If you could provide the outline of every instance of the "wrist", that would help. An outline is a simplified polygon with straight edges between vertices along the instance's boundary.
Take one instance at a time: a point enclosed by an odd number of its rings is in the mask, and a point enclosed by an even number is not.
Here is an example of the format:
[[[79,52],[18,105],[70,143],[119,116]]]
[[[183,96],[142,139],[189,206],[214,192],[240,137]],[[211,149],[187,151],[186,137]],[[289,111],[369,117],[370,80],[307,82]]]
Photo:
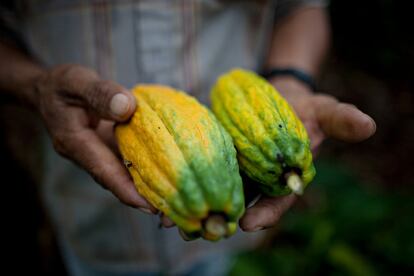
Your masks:
[[[286,98],[293,98],[299,96],[308,96],[313,94],[313,92],[309,87],[309,86],[300,81],[293,77],[288,75],[284,75],[282,76],[276,76],[269,79],[269,82],[274,86],[275,86],[279,93],[285,97]]]
[[[31,109],[36,109],[37,105],[38,99],[37,87],[40,80],[44,75],[45,70],[41,67],[34,64],[25,65],[27,66],[22,66],[10,74],[11,76],[10,78],[11,80],[5,89],[16,100],[21,104]]]
[[[38,78],[43,74],[44,70],[41,65],[36,62],[32,57],[11,45],[4,43],[0,43],[0,88],[1,94],[13,101],[17,101],[22,104],[33,108],[36,97],[35,88],[35,84]]]
[[[301,82],[306,85],[311,89],[309,90],[315,91],[316,89],[316,85],[313,76],[306,71],[302,69],[299,68],[301,67],[293,67],[287,66],[289,67],[273,67],[269,69],[266,70],[266,69],[261,72],[261,75],[267,79],[269,79],[280,76],[288,76],[293,78]]]
[[[39,68],[40,69],[33,70],[33,71],[30,75],[22,84],[20,88],[21,94],[20,101],[21,99],[22,103],[30,107],[30,108],[37,109],[39,94],[39,83],[44,79],[45,73],[46,71]]]

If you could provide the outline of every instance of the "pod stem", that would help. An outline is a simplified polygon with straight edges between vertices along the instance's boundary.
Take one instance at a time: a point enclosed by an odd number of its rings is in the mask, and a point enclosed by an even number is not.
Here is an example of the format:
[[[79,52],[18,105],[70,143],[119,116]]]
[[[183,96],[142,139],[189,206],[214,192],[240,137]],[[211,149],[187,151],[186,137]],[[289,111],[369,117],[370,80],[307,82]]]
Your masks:
[[[227,224],[226,220],[223,216],[218,214],[213,214],[215,215],[211,215],[206,219],[205,224],[205,231],[210,234],[217,237],[224,237],[227,233]]]
[[[299,195],[303,195],[304,191],[304,186],[305,186],[303,182],[297,173],[293,172],[288,172],[290,173],[286,173],[285,175],[287,186],[291,189],[294,194]]]

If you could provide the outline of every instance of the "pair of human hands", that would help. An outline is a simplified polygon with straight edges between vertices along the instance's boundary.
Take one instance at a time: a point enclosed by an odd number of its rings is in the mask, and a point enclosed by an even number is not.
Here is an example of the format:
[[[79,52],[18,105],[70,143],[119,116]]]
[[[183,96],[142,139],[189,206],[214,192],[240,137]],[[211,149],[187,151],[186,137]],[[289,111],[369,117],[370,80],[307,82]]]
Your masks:
[[[110,191],[123,203],[148,213],[156,214],[157,210],[137,193],[132,180],[119,158],[113,132],[114,123],[124,121],[131,117],[137,105],[134,97],[127,89],[111,81],[102,80],[95,72],[82,66],[68,64],[58,66],[45,72],[33,81],[35,94],[32,101],[35,108],[40,114],[52,139],[55,150],[61,155],[73,161],[88,172],[94,179],[98,183]],[[329,137],[349,142],[355,142],[363,140],[371,136],[375,131],[376,126],[372,118],[362,112],[352,105],[338,102],[335,98],[322,94],[314,94],[304,85],[295,80],[287,77],[273,79],[272,82],[292,106],[304,124],[310,137],[312,149],[314,154],[323,140]],[[276,224],[281,216],[295,201],[295,195],[289,195],[280,197],[261,197],[252,207],[248,208],[240,221],[240,227],[245,231],[255,231],[270,227]],[[167,228],[174,225],[167,217],[161,217],[162,222]]]

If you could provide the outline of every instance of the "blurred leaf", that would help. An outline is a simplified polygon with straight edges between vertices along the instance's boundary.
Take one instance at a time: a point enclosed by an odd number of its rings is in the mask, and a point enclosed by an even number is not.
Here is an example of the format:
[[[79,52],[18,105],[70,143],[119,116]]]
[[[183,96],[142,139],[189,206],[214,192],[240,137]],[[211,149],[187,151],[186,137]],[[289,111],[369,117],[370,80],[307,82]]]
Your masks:
[[[378,275],[374,271],[373,267],[358,253],[348,246],[342,243],[334,244],[330,250],[329,249],[329,254],[328,258],[333,264],[342,268],[349,273],[349,275],[359,276],[363,276]]]
[[[286,214],[280,223],[278,233],[273,243],[273,248],[269,250],[261,250],[241,253],[237,259],[231,275],[319,275],[323,274],[338,275],[386,275],[398,273],[398,275],[413,275],[414,269],[413,263],[414,257],[414,223],[412,216],[414,209],[413,195],[375,189],[375,185],[364,185],[345,167],[332,160],[320,160],[316,163],[317,171],[317,177],[307,191],[304,200],[307,208],[295,208]]]

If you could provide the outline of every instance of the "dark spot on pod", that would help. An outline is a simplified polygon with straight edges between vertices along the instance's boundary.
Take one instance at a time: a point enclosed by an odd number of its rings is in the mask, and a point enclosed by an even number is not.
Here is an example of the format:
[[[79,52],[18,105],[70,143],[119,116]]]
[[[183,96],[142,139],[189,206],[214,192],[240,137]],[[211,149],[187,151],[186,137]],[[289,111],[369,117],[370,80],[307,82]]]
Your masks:
[[[280,124],[277,126],[280,128],[284,127]]]
[[[160,127],[157,128],[160,129]]]
[[[123,161],[125,166],[128,168],[132,167],[132,162],[128,160],[123,159],[125,160]]]

